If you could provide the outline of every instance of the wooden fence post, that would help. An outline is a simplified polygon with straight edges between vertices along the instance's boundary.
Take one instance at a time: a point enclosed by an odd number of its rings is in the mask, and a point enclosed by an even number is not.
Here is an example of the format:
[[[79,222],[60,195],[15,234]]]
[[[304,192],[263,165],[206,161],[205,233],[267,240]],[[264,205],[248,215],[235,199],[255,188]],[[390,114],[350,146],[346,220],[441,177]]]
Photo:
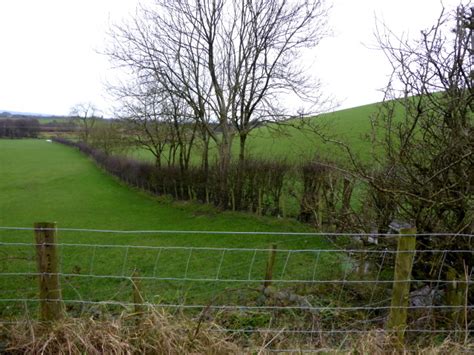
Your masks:
[[[273,270],[275,262],[276,255],[276,251],[277,247],[276,244],[272,244],[271,248],[269,252],[266,266],[266,270],[264,282],[263,287],[264,290],[271,285],[273,276]]]
[[[397,337],[400,344],[403,344],[408,311],[409,300],[410,282],[414,258],[416,250],[416,228],[401,228],[399,231],[398,244],[395,265],[394,281],[393,286],[390,312],[388,320],[388,328],[393,331]]]
[[[143,316],[145,311],[144,300],[143,296],[142,295],[142,290],[141,286],[140,275],[138,271],[134,270],[131,280],[132,281],[132,285],[134,309],[135,314],[137,318],[137,323],[139,323]]]
[[[467,289],[467,281],[460,278],[455,269],[449,266],[446,277],[447,281],[447,286],[445,296],[446,304],[449,306],[457,307],[450,310],[449,315],[453,323],[453,327],[458,328],[463,326],[465,322],[465,315],[463,307],[467,306],[465,297]]]
[[[55,321],[61,319],[64,315],[58,271],[58,258],[56,244],[56,223],[41,222],[34,224],[34,229],[36,245],[37,261],[39,276],[40,298],[40,319],[43,321]]]

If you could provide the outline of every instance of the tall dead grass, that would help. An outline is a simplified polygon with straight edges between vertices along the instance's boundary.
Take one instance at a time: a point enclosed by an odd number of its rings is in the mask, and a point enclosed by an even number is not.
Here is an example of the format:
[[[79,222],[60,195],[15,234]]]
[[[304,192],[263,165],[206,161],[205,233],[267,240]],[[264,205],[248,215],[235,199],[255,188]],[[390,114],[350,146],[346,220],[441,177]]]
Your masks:
[[[474,344],[472,341],[468,343],[463,343],[447,338],[442,341],[436,338],[426,339],[427,343],[432,342],[432,345],[413,345],[410,347],[405,347],[398,343],[396,338],[382,330],[371,332],[357,339],[350,348],[349,354],[369,354],[373,355],[400,354],[434,355],[449,354],[474,354]]]
[[[4,345],[3,351],[7,354],[143,354],[235,354],[240,352],[238,346],[227,339],[223,332],[216,332],[218,326],[213,323],[202,324],[198,327],[196,322],[183,316],[169,314],[157,309],[153,309],[139,317],[135,315],[123,315],[119,317],[105,320],[98,320],[91,318],[68,318],[52,324],[45,324],[37,321],[25,320],[2,328],[0,332]]]
[[[436,355],[441,354],[474,354],[474,341],[470,339],[463,343],[447,339],[441,342],[438,338],[426,339],[425,345],[412,346],[411,348],[401,347],[396,340],[383,330],[376,330],[363,336],[352,335],[341,341],[339,346],[330,346],[334,339],[304,340],[287,338],[282,332],[255,334],[250,338],[242,339],[236,336],[229,337],[219,325],[208,320],[204,321],[193,319],[180,313],[170,314],[158,309],[151,309],[140,316],[123,314],[119,317],[102,319],[86,318],[67,318],[55,323],[47,324],[32,320],[25,320],[7,325],[0,325],[0,354],[7,354],[118,354],[275,354],[284,349],[292,349],[294,354],[313,353],[336,354],[369,354],[373,355],[402,354]]]

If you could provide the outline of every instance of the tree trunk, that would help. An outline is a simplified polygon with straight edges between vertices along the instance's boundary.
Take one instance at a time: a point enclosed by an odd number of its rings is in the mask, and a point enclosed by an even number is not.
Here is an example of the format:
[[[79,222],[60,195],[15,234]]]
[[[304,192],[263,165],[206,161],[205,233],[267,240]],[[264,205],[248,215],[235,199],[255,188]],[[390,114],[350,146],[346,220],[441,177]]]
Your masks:
[[[224,209],[228,207],[229,197],[229,186],[228,182],[230,170],[231,154],[231,145],[232,137],[229,132],[227,127],[223,129],[222,135],[222,139],[219,144],[219,173],[218,180],[219,190],[216,203],[218,207]]]
[[[240,137],[240,141],[239,160],[238,165],[236,185],[234,193],[235,195],[235,207],[237,211],[243,208],[243,188],[245,169],[245,148],[246,144],[247,134],[243,134],[241,133]]]

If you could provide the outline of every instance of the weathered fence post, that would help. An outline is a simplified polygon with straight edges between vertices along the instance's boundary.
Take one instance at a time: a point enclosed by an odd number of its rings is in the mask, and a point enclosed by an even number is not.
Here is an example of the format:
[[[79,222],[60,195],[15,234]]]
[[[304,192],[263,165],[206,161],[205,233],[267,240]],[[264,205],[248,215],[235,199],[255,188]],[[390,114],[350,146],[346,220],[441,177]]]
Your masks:
[[[395,263],[394,281],[393,286],[390,312],[388,320],[388,329],[393,331],[401,345],[403,343],[405,331],[407,324],[407,318],[409,302],[410,282],[414,258],[416,250],[416,228],[404,226],[399,229],[399,233],[397,251]]]
[[[42,222],[34,224],[34,230],[36,243],[37,263],[39,275],[40,299],[40,319],[43,321],[53,321],[61,319],[64,315],[58,271],[58,258],[56,244],[56,223]]]
[[[145,311],[144,303],[144,299],[142,295],[142,291],[139,271],[135,270],[132,275],[131,282],[132,280],[133,295],[134,311],[137,318],[137,323],[139,323],[143,316]]]
[[[277,247],[276,244],[272,244],[271,248],[269,251],[266,267],[265,277],[263,285],[264,290],[271,285],[273,276],[273,270],[275,262],[276,255],[276,251]]]
[[[465,316],[463,307],[467,306],[465,297],[466,293],[467,285],[467,280],[463,280],[457,273],[455,269],[449,266],[446,277],[448,281],[445,295],[446,304],[453,307],[451,310],[449,315],[453,323],[456,328],[463,326],[465,321]]]

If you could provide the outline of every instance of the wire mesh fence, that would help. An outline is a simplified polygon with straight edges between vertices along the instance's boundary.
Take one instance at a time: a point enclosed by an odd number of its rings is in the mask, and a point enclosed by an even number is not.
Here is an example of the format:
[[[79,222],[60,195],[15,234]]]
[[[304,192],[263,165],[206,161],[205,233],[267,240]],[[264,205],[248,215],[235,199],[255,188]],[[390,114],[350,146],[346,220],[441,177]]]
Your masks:
[[[57,271],[53,274],[59,278],[63,306],[70,316],[113,317],[125,311],[135,311],[140,307],[157,307],[173,313],[183,313],[200,320],[213,320],[220,326],[216,331],[243,337],[266,336],[288,344],[321,344],[323,339],[339,346],[348,337],[386,329],[391,317],[400,310],[407,313],[404,332],[406,338],[415,339],[427,335],[473,337],[472,305],[473,263],[472,234],[412,234],[416,241],[416,250],[400,250],[400,234],[287,233],[255,232],[165,231],[123,231],[80,229],[57,229],[58,237],[52,245],[58,254]],[[41,302],[55,301],[42,298],[38,281],[47,276],[38,266],[38,245],[35,241],[32,228],[18,228],[0,227],[0,319],[5,323],[36,317]],[[397,279],[395,269],[405,253],[413,263],[407,277]],[[409,285],[406,302],[393,302],[398,285]],[[436,249],[442,237],[464,242],[451,244],[451,248]]]

